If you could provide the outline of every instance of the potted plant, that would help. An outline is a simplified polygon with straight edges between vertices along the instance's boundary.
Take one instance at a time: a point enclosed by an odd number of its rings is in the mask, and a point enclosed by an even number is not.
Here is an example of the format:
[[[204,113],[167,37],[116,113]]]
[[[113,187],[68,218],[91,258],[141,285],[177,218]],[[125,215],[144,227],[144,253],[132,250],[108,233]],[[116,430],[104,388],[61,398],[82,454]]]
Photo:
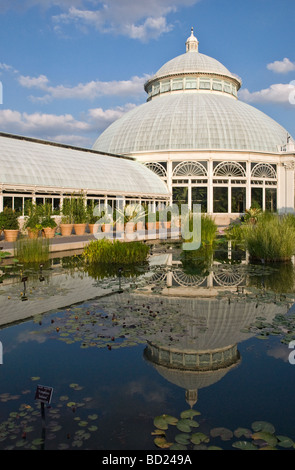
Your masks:
[[[102,232],[110,233],[108,232],[110,232],[113,225],[113,220],[112,216],[105,211],[102,211],[101,214],[101,219],[100,221],[102,225]]]
[[[133,216],[134,223],[136,224],[136,229],[137,231],[141,231],[144,230],[145,226],[145,219],[146,211],[144,207],[142,205],[138,204],[139,205],[135,206]]]
[[[53,238],[55,235],[57,225],[54,219],[49,216],[47,216],[47,217],[43,219],[41,223],[42,229],[43,234],[45,238]]]
[[[123,233],[124,231],[124,212],[117,208],[114,213],[114,226],[115,224],[116,233]]]
[[[154,212],[147,212],[145,218],[146,229],[149,230],[154,230],[156,227],[156,213]]]
[[[160,210],[159,218],[162,227],[168,229],[172,228],[171,227],[171,208],[168,207],[161,211]]]
[[[5,241],[7,241],[11,242],[16,241],[19,233],[19,224],[18,217],[15,211],[10,208],[7,207],[3,209],[5,210],[0,214],[0,230],[5,232],[4,233]]]
[[[96,224],[99,219],[98,215],[96,215],[96,209],[99,207],[94,205],[94,201],[92,200],[87,206],[86,212],[87,214],[87,220],[89,231],[92,235],[96,230],[95,231]]]
[[[28,215],[26,216],[24,225],[24,229],[27,230],[28,236],[30,239],[34,239],[38,238],[39,234],[39,233],[42,229],[41,220],[41,212],[39,206],[38,206],[31,201],[29,201],[29,202],[26,206],[26,211]]]
[[[63,201],[62,210],[62,214],[60,226],[60,231],[62,236],[69,236],[72,234],[73,226],[73,199],[71,198],[65,198]]]
[[[82,235],[85,233],[87,221],[87,214],[85,200],[83,194],[78,195],[80,196],[74,198],[73,201],[73,216],[74,228],[76,235]]]

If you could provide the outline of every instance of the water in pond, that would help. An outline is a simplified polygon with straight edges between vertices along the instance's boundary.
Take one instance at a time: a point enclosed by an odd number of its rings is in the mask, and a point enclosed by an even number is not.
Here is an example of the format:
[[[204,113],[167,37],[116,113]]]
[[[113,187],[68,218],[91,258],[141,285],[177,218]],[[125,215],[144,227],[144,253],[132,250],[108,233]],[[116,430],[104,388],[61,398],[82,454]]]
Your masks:
[[[294,402],[295,367],[290,342],[295,339],[294,290],[295,271],[292,263],[280,265],[250,265],[245,253],[225,248],[214,251],[182,254],[180,246],[157,245],[147,265],[122,274],[82,269],[78,257],[54,260],[40,269],[1,265],[0,304],[0,339],[3,349],[0,371],[0,449],[44,449],[153,450],[161,448],[180,449],[241,449],[266,447],[291,450],[295,441]],[[50,404],[45,404],[45,424],[42,420],[40,400],[34,399],[38,384],[53,388]]]

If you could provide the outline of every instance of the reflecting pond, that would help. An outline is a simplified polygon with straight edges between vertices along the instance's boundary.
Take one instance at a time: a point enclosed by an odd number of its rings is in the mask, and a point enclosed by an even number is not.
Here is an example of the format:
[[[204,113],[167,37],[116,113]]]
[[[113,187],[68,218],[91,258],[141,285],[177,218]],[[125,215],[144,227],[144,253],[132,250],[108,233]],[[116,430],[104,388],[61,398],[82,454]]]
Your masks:
[[[181,245],[160,244],[152,246],[148,264],[131,269],[93,269],[83,267],[79,254],[51,260],[46,264],[37,267],[2,261],[0,268],[0,339],[3,349],[0,371],[0,449],[48,449],[153,450],[161,448],[180,449],[257,449],[262,448],[293,449],[295,438],[293,390],[295,382],[295,367],[290,343],[295,339],[295,271],[293,262],[279,265],[250,264],[246,253],[228,244],[218,245],[214,251],[202,249],[197,252],[182,252]],[[53,388],[51,403],[45,404],[43,418],[41,403],[34,397],[38,384]]]

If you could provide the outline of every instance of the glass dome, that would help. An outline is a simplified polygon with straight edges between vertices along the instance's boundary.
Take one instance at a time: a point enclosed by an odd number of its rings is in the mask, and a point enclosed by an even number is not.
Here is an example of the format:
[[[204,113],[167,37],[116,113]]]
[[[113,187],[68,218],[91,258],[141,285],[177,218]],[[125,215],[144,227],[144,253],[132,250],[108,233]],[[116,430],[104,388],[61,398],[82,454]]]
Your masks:
[[[104,131],[95,142],[93,148],[97,150],[125,155],[135,155],[141,152],[184,150],[229,150],[277,153],[287,140],[287,131],[272,119],[255,108],[238,100],[237,93],[241,85],[241,80],[229,72],[229,70],[218,61],[199,52],[199,43],[192,30],[191,35],[186,42],[186,52],[163,65],[158,71],[145,85],[145,89],[148,94],[147,102],[130,111]]]
[[[247,104],[227,97],[208,93],[196,94],[170,94],[143,104],[127,113],[103,132],[94,145],[94,149],[122,154],[134,154],[140,152],[163,150],[238,150],[278,153],[278,147],[286,144],[287,131],[267,115]]]

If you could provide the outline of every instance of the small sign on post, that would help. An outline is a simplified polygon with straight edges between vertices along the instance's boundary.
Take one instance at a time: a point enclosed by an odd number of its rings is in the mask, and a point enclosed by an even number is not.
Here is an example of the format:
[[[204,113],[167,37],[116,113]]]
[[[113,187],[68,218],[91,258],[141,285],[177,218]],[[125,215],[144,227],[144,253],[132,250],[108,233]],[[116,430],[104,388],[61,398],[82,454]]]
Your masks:
[[[35,395],[35,400],[39,400],[42,403],[50,404],[52,396],[53,390],[53,388],[51,387],[41,385],[37,385],[37,387]]]

